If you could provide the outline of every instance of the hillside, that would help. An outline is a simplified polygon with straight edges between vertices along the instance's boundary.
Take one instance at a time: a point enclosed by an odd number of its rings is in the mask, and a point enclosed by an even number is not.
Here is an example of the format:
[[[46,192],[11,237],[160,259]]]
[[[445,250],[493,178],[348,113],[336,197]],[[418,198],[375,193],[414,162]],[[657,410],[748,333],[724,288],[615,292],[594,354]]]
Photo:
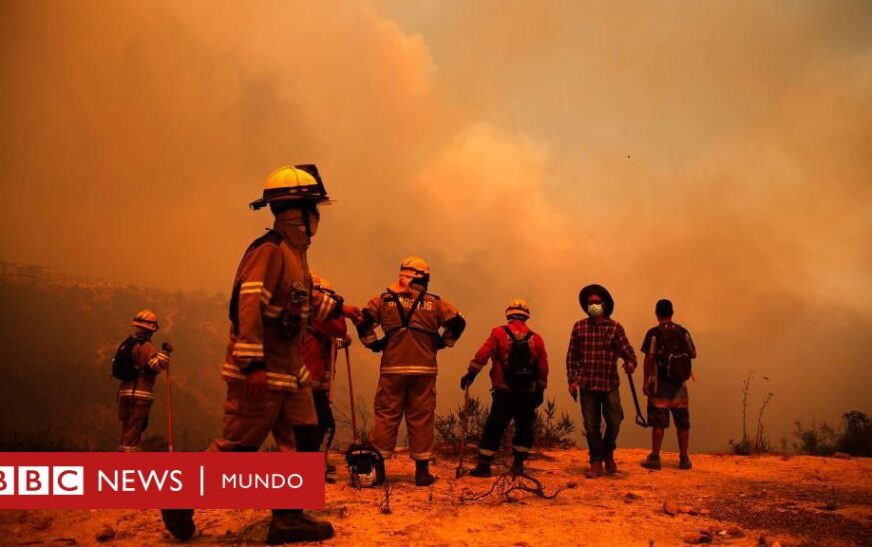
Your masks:
[[[454,477],[454,461],[437,461],[436,471],[440,479],[431,489],[412,486],[413,466],[403,455],[388,462],[394,476],[389,515],[380,511],[384,490],[357,490],[347,485],[343,469],[337,484],[327,486],[327,507],[320,516],[331,519],[338,535],[328,545],[404,545],[425,546],[474,545],[478,546],[601,545],[682,545],[686,540],[707,541],[724,545],[872,545],[872,460],[769,456],[752,458],[720,455],[696,455],[692,472],[677,471],[674,454],[665,456],[663,472],[650,472],[637,465],[646,453],[641,450],[620,450],[617,457],[623,471],[615,478],[584,480],[587,452],[576,449],[541,453],[529,465],[548,494],[565,487],[552,501],[517,492],[513,504],[493,494],[480,501],[460,503],[459,497],[485,493],[494,480]],[[0,533],[11,544],[90,544],[107,525],[114,533],[115,544],[153,545],[175,543],[166,536],[157,511],[7,511],[0,513]],[[196,544],[257,544],[265,538],[268,511],[199,511],[195,517],[200,530],[192,542]],[[679,510],[673,517],[664,512],[664,503]]]
[[[222,297],[141,288],[59,275],[43,268],[0,263],[0,347],[4,347],[3,380],[0,385],[0,444],[5,450],[26,449],[46,450],[63,449],[112,450],[117,442],[116,392],[118,383],[110,377],[111,360],[119,342],[128,334],[130,318],[141,308],[148,307],[158,311],[162,327],[155,337],[156,342],[171,340],[176,349],[173,358],[173,395],[175,438],[178,447],[199,448],[213,437],[220,422],[220,403],[224,388],[218,373],[223,351],[226,325],[226,303]],[[146,436],[166,436],[165,379],[157,380],[156,401]]]

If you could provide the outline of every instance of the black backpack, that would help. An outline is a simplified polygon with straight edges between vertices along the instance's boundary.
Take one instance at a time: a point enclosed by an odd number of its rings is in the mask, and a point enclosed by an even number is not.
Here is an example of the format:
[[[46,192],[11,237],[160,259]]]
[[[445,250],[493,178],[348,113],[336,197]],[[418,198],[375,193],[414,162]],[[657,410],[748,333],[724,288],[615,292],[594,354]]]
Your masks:
[[[130,336],[121,343],[118,348],[112,362],[112,376],[117,379],[123,381],[134,381],[138,376],[139,370],[134,361],[133,354],[134,350],[141,342],[134,337]]]
[[[687,381],[692,375],[691,349],[688,343],[685,329],[678,325],[673,324],[658,327],[658,360],[661,372],[661,378],[672,383],[681,383]]]
[[[505,380],[509,387],[513,389],[529,389],[536,381],[538,372],[536,364],[533,358],[530,342],[535,333],[530,331],[520,339],[516,338],[513,332],[508,326],[504,326],[503,328],[509,337],[511,345],[506,365],[504,369]]]

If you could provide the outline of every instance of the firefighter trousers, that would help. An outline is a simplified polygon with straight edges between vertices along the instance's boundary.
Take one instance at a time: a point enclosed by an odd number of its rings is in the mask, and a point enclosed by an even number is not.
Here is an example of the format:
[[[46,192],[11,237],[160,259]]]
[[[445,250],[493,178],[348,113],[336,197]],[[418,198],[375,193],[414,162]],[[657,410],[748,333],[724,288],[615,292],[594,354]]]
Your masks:
[[[257,451],[271,432],[278,444],[282,446],[282,439],[296,439],[297,451],[318,451],[317,438],[318,429],[311,385],[299,386],[295,392],[269,390],[264,397],[254,398],[247,395],[244,388],[244,382],[227,382],[227,398],[224,405],[223,432],[222,437],[212,442],[207,450],[224,452],[241,451]]]
[[[479,446],[479,460],[486,462],[492,462],[502,442],[504,433],[510,422],[514,420],[514,432],[512,442],[513,457],[522,461],[527,459],[534,440],[534,425],[536,405],[536,394],[532,392],[516,392],[501,390],[493,390],[493,399],[489,414],[486,420]]]
[[[139,451],[143,433],[148,426],[150,410],[152,405],[152,401],[129,397],[124,397],[119,399],[118,416],[121,423],[121,439],[118,447],[120,451],[128,452]]]
[[[418,461],[428,461],[431,457],[435,439],[434,430],[436,399],[436,375],[416,375],[382,374],[379,379],[374,406],[374,427],[371,437],[372,444],[386,457],[390,457],[395,449],[399,427],[404,415],[408,432],[411,459]]]

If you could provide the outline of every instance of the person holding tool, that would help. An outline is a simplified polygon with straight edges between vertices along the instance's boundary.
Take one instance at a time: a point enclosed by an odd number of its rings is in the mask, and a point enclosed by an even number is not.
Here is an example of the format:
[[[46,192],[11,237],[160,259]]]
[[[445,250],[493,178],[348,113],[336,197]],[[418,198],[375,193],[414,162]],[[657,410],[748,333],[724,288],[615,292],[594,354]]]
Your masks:
[[[628,340],[623,327],[611,318],[614,308],[614,299],[604,287],[595,284],[584,287],[579,294],[580,305],[588,317],[576,322],[571,333],[566,362],[569,391],[574,400],[578,401],[580,397],[585,434],[589,449],[590,470],[587,474],[588,478],[596,478],[603,475],[605,462],[605,473],[614,474],[618,470],[614,455],[623,412],[620,399],[617,360],[622,359],[625,372],[632,375],[637,365],[634,351]],[[604,431],[600,428],[604,419],[605,423]]]
[[[492,330],[488,338],[476,353],[460,383],[461,389],[467,390],[489,359],[493,363],[490,372],[493,400],[479,444],[477,465],[469,474],[475,477],[490,477],[492,464],[509,422],[514,421],[514,433],[512,448],[514,460],[510,471],[515,475],[522,474],[534,440],[534,424],[536,408],[542,404],[548,376],[547,352],[542,337],[530,329],[526,323],[530,316],[530,308],[524,299],[513,299],[505,311],[507,324],[496,327]]]
[[[149,309],[144,309],[136,314],[131,323],[133,331],[118,347],[112,365],[112,376],[121,381],[118,392],[118,416],[121,423],[121,437],[118,449],[124,452],[140,451],[143,433],[148,425],[150,412],[154,399],[154,387],[157,375],[169,366],[172,347],[167,341],[162,346],[162,352],[157,350],[151,340],[155,332],[159,330],[157,315]],[[168,443],[172,446],[171,436]]]
[[[311,375],[314,400],[320,434],[319,446],[323,447],[325,437],[331,441],[335,431],[335,422],[331,406],[330,395],[337,349],[341,349],[350,343],[351,339],[347,332],[345,317],[312,321],[303,334],[302,343],[302,352],[303,362]],[[332,297],[336,294],[331,282],[313,273],[313,286]],[[336,467],[327,461],[325,467],[327,474],[335,473]],[[280,450],[285,448],[279,443]]]

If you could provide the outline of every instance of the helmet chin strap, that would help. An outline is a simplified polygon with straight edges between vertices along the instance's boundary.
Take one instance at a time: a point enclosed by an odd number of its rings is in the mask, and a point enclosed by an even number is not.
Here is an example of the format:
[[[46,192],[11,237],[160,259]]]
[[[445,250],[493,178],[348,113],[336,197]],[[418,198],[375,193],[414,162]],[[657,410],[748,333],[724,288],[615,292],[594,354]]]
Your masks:
[[[308,238],[312,237],[311,223],[309,217],[308,212],[305,208],[303,211],[303,221],[305,228],[305,232]]]

